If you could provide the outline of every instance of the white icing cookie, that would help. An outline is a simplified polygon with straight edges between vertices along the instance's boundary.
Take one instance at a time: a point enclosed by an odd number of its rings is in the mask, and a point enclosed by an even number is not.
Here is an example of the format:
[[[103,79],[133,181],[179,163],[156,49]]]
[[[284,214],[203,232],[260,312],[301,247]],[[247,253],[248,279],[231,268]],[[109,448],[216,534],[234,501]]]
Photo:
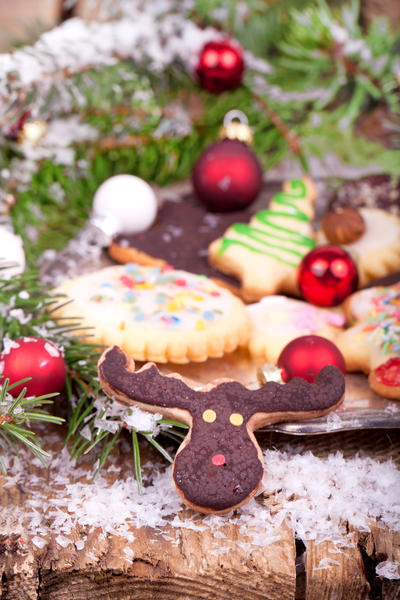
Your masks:
[[[0,278],[5,279],[9,279],[23,272],[25,267],[25,255],[21,237],[14,234],[2,226],[0,226]]]
[[[338,333],[343,327],[345,323],[345,317],[341,312],[317,307],[302,301],[293,299],[283,296],[271,296],[263,298],[260,302],[246,306],[251,322],[250,337],[248,346],[251,354],[256,358],[261,358],[268,362],[276,363],[283,348],[291,341],[300,336],[313,334],[322,336],[334,342]]]
[[[203,361],[210,357],[219,357],[247,341],[249,321],[244,304],[235,296],[206,277],[176,270],[168,266],[160,267],[146,267],[131,263],[106,268],[62,283],[55,291],[74,300],[54,313],[56,317],[71,318],[80,317],[85,332],[92,335],[91,341],[98,344],[119,345],[134,359],[181,363],[191,361]]]
[[[351,243],[341,245],[352,257],[356,263],[359,275],[359,288],[363,287],[374,280],[400,270],[400,218],[383,210],[368,208],[360,208],[359,211],[365,222],[365,232],[359,239]],[[322,229],[318,234],[318,244],[324,244],[329,243]]]

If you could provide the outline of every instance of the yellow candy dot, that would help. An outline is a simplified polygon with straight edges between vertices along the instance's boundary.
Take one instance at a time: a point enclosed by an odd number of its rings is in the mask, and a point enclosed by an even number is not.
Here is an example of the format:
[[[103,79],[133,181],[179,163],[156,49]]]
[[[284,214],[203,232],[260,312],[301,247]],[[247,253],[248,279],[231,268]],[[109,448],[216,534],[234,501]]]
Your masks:
[[[174,301],[170,301],[172,302],[167,303],[166,307],[169,312],[177,312],[181,307],[181,303]]]
[[[205,328],[205,324],[204,320],[200,319],[196,321],[196,326],[195,324],[196,330],[204,330]]]
[[[230,423],[235,426],[239,426],[242,425],[243,421],[243,416],[239,413],[232,413],[230,416]]]
[[[211,409],[208,409],[204,411],[202,417],[205,422],[210,423],[214,422],[216,419],[216,415],[215,411]]]

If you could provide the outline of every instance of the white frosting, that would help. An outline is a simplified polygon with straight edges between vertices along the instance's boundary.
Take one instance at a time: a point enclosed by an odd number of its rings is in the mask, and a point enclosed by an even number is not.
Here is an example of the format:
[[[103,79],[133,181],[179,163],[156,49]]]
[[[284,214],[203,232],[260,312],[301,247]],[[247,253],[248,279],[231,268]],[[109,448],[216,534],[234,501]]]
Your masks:
[[[212,326],[222,318],[228,317],[233,309],[235,299],[229,292],[218,286],[206,277],[194,275],[184,271],[178,271],[171,268],[145,267],[133,264],[109,267],[81,277],[68,284],[67,294],[75,301],[74,305],[89,318],[105,323],[111,328],[120,328],[122,323],[127,327],[134,325],[138,329],[156,329],[164,331],[201,330]]]
[[[377,209],[361,208],[360,212],[365,222],[366,228],[365,233],[355,242],[342,246],[350,251],[362,255],[364,252],[369,253],[382,250],[399,241],[400,235],[400,220],[395,220],[392,215],[382,210]]]
[[[25,256],[21,237],[14,234],[8,230],[1,226],[0,227],[0,267],[10,265],[10,268],[0,270],[0,279],[8,279],[22,272],[25,267]]]
[[[319,308],[305,302],[289,298],[282,296],[276,295],[265,297],[259,302],[246,306],[248,313],[256,331],[261,331],[267,335],[269,340],[273,337],[281,338],[288,335],[295,337],[315,333],[326,326],[343,327],[345,319],[341,313]]]

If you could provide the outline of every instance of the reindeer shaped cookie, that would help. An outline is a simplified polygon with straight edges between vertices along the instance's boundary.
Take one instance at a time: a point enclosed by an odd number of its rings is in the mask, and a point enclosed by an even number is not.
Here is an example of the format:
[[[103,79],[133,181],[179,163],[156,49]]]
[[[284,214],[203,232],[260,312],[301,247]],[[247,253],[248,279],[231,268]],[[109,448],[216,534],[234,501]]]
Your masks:
[[[224,514],[242,505],[255,495],[261,484],[264,468],[263,454],[254,436],[254,430],[272,423],[288,420],[301,420],[324,415],[335,408],[341,403],[345,387],[343,374],[335,366],[328,366],[321,370],[313,384],[296,377],[286,384],[268,382],[256,390],[249,390],[238,382],[230,381],[218,384],[207,390],[193,390],[177,375],[162,376],[154,364],[148,363],[134,373],[134,362],[119,348],[115,346],[104,352],[98,363],[99,378],[104,392],[113,399],[126,405],[131,405],[181,421],[189,426],[189,432],[177,452],[173,468],[173,476],[177,491],[188,506],[203,513]]]

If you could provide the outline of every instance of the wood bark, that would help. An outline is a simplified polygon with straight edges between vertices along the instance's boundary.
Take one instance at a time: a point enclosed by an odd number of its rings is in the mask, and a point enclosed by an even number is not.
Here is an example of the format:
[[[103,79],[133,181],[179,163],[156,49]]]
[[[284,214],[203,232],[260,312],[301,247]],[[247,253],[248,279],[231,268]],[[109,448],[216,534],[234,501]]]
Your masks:
[[[202,599],[225,600],[236,598],[243,600],[275,600],[278,589],[280,600],[294,600],[296,584],[295,560],[296,554],[293,534],[283,525],[280,531],[280,540],[268,546],[257,546],[239,531],[239,524],[226,524],[216,530],[197,531],[169,526],[159,529],[144,527],[131,530],[135,541],[129,542],[119,535],[103,535],[100,529],[88,532],[78,527],[67,536],[74,542],[63,548],[56,541],[58,530],[48,536],[47,545],[40,549],[32,543],[32,535],[15,522],[8,522],[0,515],[0,600],[98,600],[102,599],[129,600],[198,600]],[[0,506],[25,510],[29,508],[27,502],[33,495],[28,486],[18,484],[0,488]],[[43,490],[49,491],[47,470],[27,464],[31,476],[43,477]],[[179,514],[182,520],[192,518],[193,512],[186,508]],[[58,442],[52,444],[53,452],[61,451],[62,435],[60,430]],[[77,550],[74,543],[86,535],[84,550]],[[121,462],[121,471],[125,468],[126,459],[122,453],[116,460]],[[0,485],[4,486],[7,480],[1,475]],[[54,428],[49,438],[54,439]]]

